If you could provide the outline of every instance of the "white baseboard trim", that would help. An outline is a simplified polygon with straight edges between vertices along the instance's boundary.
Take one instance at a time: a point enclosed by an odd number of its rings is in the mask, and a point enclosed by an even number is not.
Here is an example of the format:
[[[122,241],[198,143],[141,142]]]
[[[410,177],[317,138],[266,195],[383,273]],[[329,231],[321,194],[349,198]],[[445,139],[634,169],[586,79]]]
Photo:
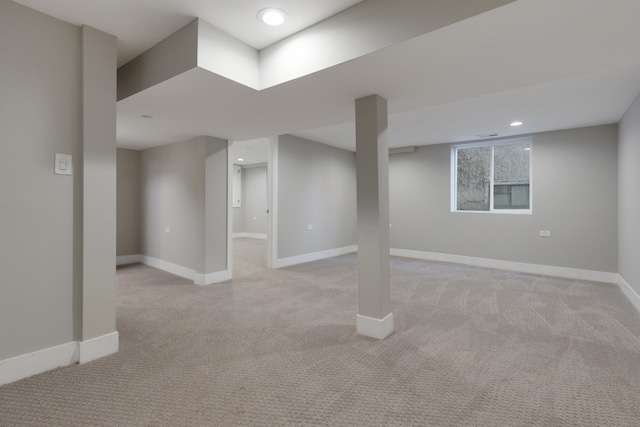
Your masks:
[[[82,342],[71,342],[25,354],[5,360],[0,360],[0,386],[51,370],[77,363],[86,363],[117,352],[119,348],[119,335],[117,331],[106,335]]]
[[[224,282],[232,279],[232,273],[228,270],[206,274],[197,273],[195,270],[162,260],[147,256],[142,256],[141,262],[147,265],[167,272],[193,281],[197,285],[204,286],[216,283]]]
[[[233,233],[232,236],[234,238],[250,238],[263,240],[267,240],[267,234],[255,233],[247,233],[241,232],[243,233]]]
[[[119,335],[117,331],[98,337],[85,341],[78,342],[79,354],[78,362],[81,364],[89,362],[118,352],[119,348]]]
[[[552,266],[497,260],[439,253],[427,252],[399,249],[391,249],[391,255],[395,256],[412,258],[433,261],[453,263],[524,273],[551,276],[579,280],[583,280],[613,283],[617,283],[617,273],[605,272]]]
[[[640,296],[623,277],[618,274],[617,277],[617,283],[620,288],[625,295],[638,311],[640,311]]]
[[[61,345],[33,352],[8,359],[0,361],[0,386],[57,368],[71,365],[78,362],[79,358],[78,346],[76,342],[70,342]]]
[[[232,279],[232,275],[230,271],[226,270],[223,271],[206,274],[195,273],[194,282],[197,285],[201,286],[205,286],[217,283],[228,281]]]
[[[190,280],[194,280],[196,272],[192,269],[175,264],[148,256],[143,255],[141,262],[147,265],[170,273]]]
[[[357,252],[357,246],[350,246],[321,251],[290,257],[276,259],[273,268],[282,268],[299,264],[320,260],[330,258],[355,252]]]
[[[357,333],[369,337],[381,340],[389,336],[393,331],[394,324],[393,319],[393,313],[390,313],[382,319],[378,319],[365,316],[358,314],[356,321]]]
[[[141,263],[143,256],[139,254],[134,254],[136,255],[131,255],[117,256],[116,259],[116,265],[124,265],[137,263]]]

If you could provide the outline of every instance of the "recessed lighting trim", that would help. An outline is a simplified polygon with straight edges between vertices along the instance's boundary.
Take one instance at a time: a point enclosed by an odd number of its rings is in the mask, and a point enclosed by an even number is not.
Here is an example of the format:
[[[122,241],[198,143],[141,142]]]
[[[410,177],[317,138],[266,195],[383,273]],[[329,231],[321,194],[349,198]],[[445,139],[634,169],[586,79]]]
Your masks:
[[[271,26],[278,26],[284,23],[287,16],[286,12],[280,9],[274,8],[267,8],[259,11],[257,16],[259,21]]]
[[[515,121],[511,123],[510,126],[515,127],[520,126],[524,123],[521,121]]]
[[[244,158],[239,158],[236,160],[240,161],[244,161]]]

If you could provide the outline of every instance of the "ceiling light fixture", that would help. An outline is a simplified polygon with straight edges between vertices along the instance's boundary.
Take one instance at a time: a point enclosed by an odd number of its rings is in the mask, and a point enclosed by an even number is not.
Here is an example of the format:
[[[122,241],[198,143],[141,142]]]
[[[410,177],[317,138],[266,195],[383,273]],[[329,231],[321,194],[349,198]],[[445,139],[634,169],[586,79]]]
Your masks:
[[[521,121],[515,121],[511,123],[510,126],[515,127],[520,126],[524,123]]]
[[[244,161],[244,158],[239,158],[236,160],[240,161]]]
[[[278,26],[284,23],[287,16],[286,12],[282,10],[275,8],[267,8],[259,11],[257,16],[260,21],[268,25],[273,26]]]

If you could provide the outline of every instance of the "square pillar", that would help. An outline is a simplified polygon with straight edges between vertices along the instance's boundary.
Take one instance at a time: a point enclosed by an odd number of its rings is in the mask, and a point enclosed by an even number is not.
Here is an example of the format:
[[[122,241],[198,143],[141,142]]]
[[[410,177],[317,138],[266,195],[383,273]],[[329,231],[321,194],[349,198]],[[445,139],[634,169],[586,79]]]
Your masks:
[[[75,202],[82,205],[76,212],[81,214],[73,219],[81,226],[76,240],[76,250],[82,250],[81,263],[75,267],[82,284],[79,362],[84,363],[117,352],[119,347],[119,339],[116,327],[115,267],[116,263],[116,77],[117,39],[113,36],[84,25],[81,30],[82,44],[82,102],[83,138],[81,158],[76,160],[81,178],[80,193]]]
[[[388,167],[387,117],[387,101],[377,94],[356,100],[356,146],[357,192],[358,246],[358,301],[357,330],[359,334],[383,340],[393,332],[393,315],[391,310],[390,262],[389,223],[389,190]]]

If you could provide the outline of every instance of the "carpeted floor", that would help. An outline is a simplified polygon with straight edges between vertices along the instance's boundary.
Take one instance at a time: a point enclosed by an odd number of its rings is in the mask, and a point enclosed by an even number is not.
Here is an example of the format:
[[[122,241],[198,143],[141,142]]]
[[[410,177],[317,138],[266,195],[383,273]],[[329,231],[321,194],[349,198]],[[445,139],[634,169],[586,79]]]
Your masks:
[[[204,287],[140,264],[118,268],[118,326],[121,352],[84,365],[74,365],[0,387],[0,426],[275,426],[302,425],[352,426],[640,426],[640,315],[615,285],[500,272],[463,266],[396,258],[392,262],[393,308],[396,326],[394,334],[382,342],[356,335],[356,256],[349,255],[274,271],[265,269],[265,241],[237,238],[233,282]]]

